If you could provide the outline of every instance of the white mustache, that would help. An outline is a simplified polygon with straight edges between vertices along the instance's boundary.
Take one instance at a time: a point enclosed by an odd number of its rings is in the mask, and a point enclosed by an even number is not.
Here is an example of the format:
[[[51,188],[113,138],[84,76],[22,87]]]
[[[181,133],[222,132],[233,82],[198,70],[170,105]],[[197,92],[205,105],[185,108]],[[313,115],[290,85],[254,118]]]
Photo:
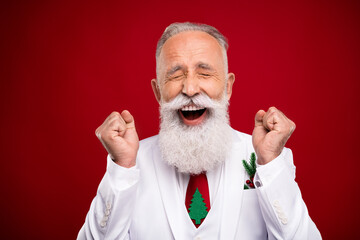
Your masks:
[[[178,94],[174,99],[169,102],[165,103],[165,102],[162,103],[162,107],[167,109],[170,110],[177,110],[182,109],[182,108],[191,104],[195,105],[196,107],[213,109],[218,108],[222,106],[222,102],[220,101],[212,100],[207,94],[201,93],[195,95],[191,97],[189,97],[183,94]]]

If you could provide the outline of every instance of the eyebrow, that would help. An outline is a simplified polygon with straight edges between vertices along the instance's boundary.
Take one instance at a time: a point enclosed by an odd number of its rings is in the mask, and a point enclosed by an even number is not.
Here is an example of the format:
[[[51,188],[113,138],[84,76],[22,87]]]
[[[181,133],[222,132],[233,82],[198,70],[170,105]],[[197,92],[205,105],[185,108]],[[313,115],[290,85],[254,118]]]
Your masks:
[[[175,65],[175,66],[170,68],[166,73],[167,76],[170,76],[176,72],[180,70],[182,70],[186,68],[182,65]]]
[[[200,62],[196,65],[196,68],[200,68],[201,69],[213,71],[214,70],[212,66],[206,63]]]

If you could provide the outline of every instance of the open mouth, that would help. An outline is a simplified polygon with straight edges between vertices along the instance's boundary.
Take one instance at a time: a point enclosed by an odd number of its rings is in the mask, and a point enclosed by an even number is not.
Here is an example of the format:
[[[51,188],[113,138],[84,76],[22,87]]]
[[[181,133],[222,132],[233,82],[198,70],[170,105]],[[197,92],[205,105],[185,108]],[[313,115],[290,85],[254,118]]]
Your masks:
[[[189,105],[179,109],[179,111],[180,115],[183,120],[185,124],[190,125],[196,125],[201,123],[205,117],[207,109],[203,107],[199,107],[194,105]]]

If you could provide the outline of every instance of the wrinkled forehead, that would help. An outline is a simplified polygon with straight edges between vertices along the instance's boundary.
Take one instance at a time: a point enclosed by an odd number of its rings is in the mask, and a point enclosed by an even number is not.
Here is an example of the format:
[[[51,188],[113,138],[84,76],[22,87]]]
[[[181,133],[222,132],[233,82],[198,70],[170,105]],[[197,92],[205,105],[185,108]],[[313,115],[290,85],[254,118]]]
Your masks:
[[[222,48],[218,41],[212,36],[209,34],[205,32],[199,31],[185,31],[177,34],[171,37],[166,41],[162,47],[162,51],[160,52],[160,56],[166,51],[170,49],[177,49],[182,51],[189,50],[193,50],[191,49],[202,47],[209,50],[211,49],[216,50],[222,50]]]
[[[166,41],[163,46],[159,56],[159,64],[163,65],[176,64],[175,62],[184,61],[188,63],[199,64],[200,62],[211,65],[219,65],[223,67],[223,48],[216,39],[212,36],[204,32],[198,31],[188,31],[179,33],[173,36]]]

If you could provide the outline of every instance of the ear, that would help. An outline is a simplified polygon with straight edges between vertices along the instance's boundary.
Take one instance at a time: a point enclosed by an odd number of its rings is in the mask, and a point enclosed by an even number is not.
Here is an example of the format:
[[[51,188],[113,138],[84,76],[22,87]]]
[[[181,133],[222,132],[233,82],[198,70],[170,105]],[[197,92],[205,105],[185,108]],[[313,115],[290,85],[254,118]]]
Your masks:
[[[152,79],[151,82],[152,87],[155,97],[158,102],[159,103],[160,103],[161,97],[159,86],[156,79]]]
[[[228,100],[230,100],[232,93],[232,88],[235,81],[235,75],[232,73],[228,73],[228,79],[226,84],[228,85],[226,87],[227,91],[227,96]]]

